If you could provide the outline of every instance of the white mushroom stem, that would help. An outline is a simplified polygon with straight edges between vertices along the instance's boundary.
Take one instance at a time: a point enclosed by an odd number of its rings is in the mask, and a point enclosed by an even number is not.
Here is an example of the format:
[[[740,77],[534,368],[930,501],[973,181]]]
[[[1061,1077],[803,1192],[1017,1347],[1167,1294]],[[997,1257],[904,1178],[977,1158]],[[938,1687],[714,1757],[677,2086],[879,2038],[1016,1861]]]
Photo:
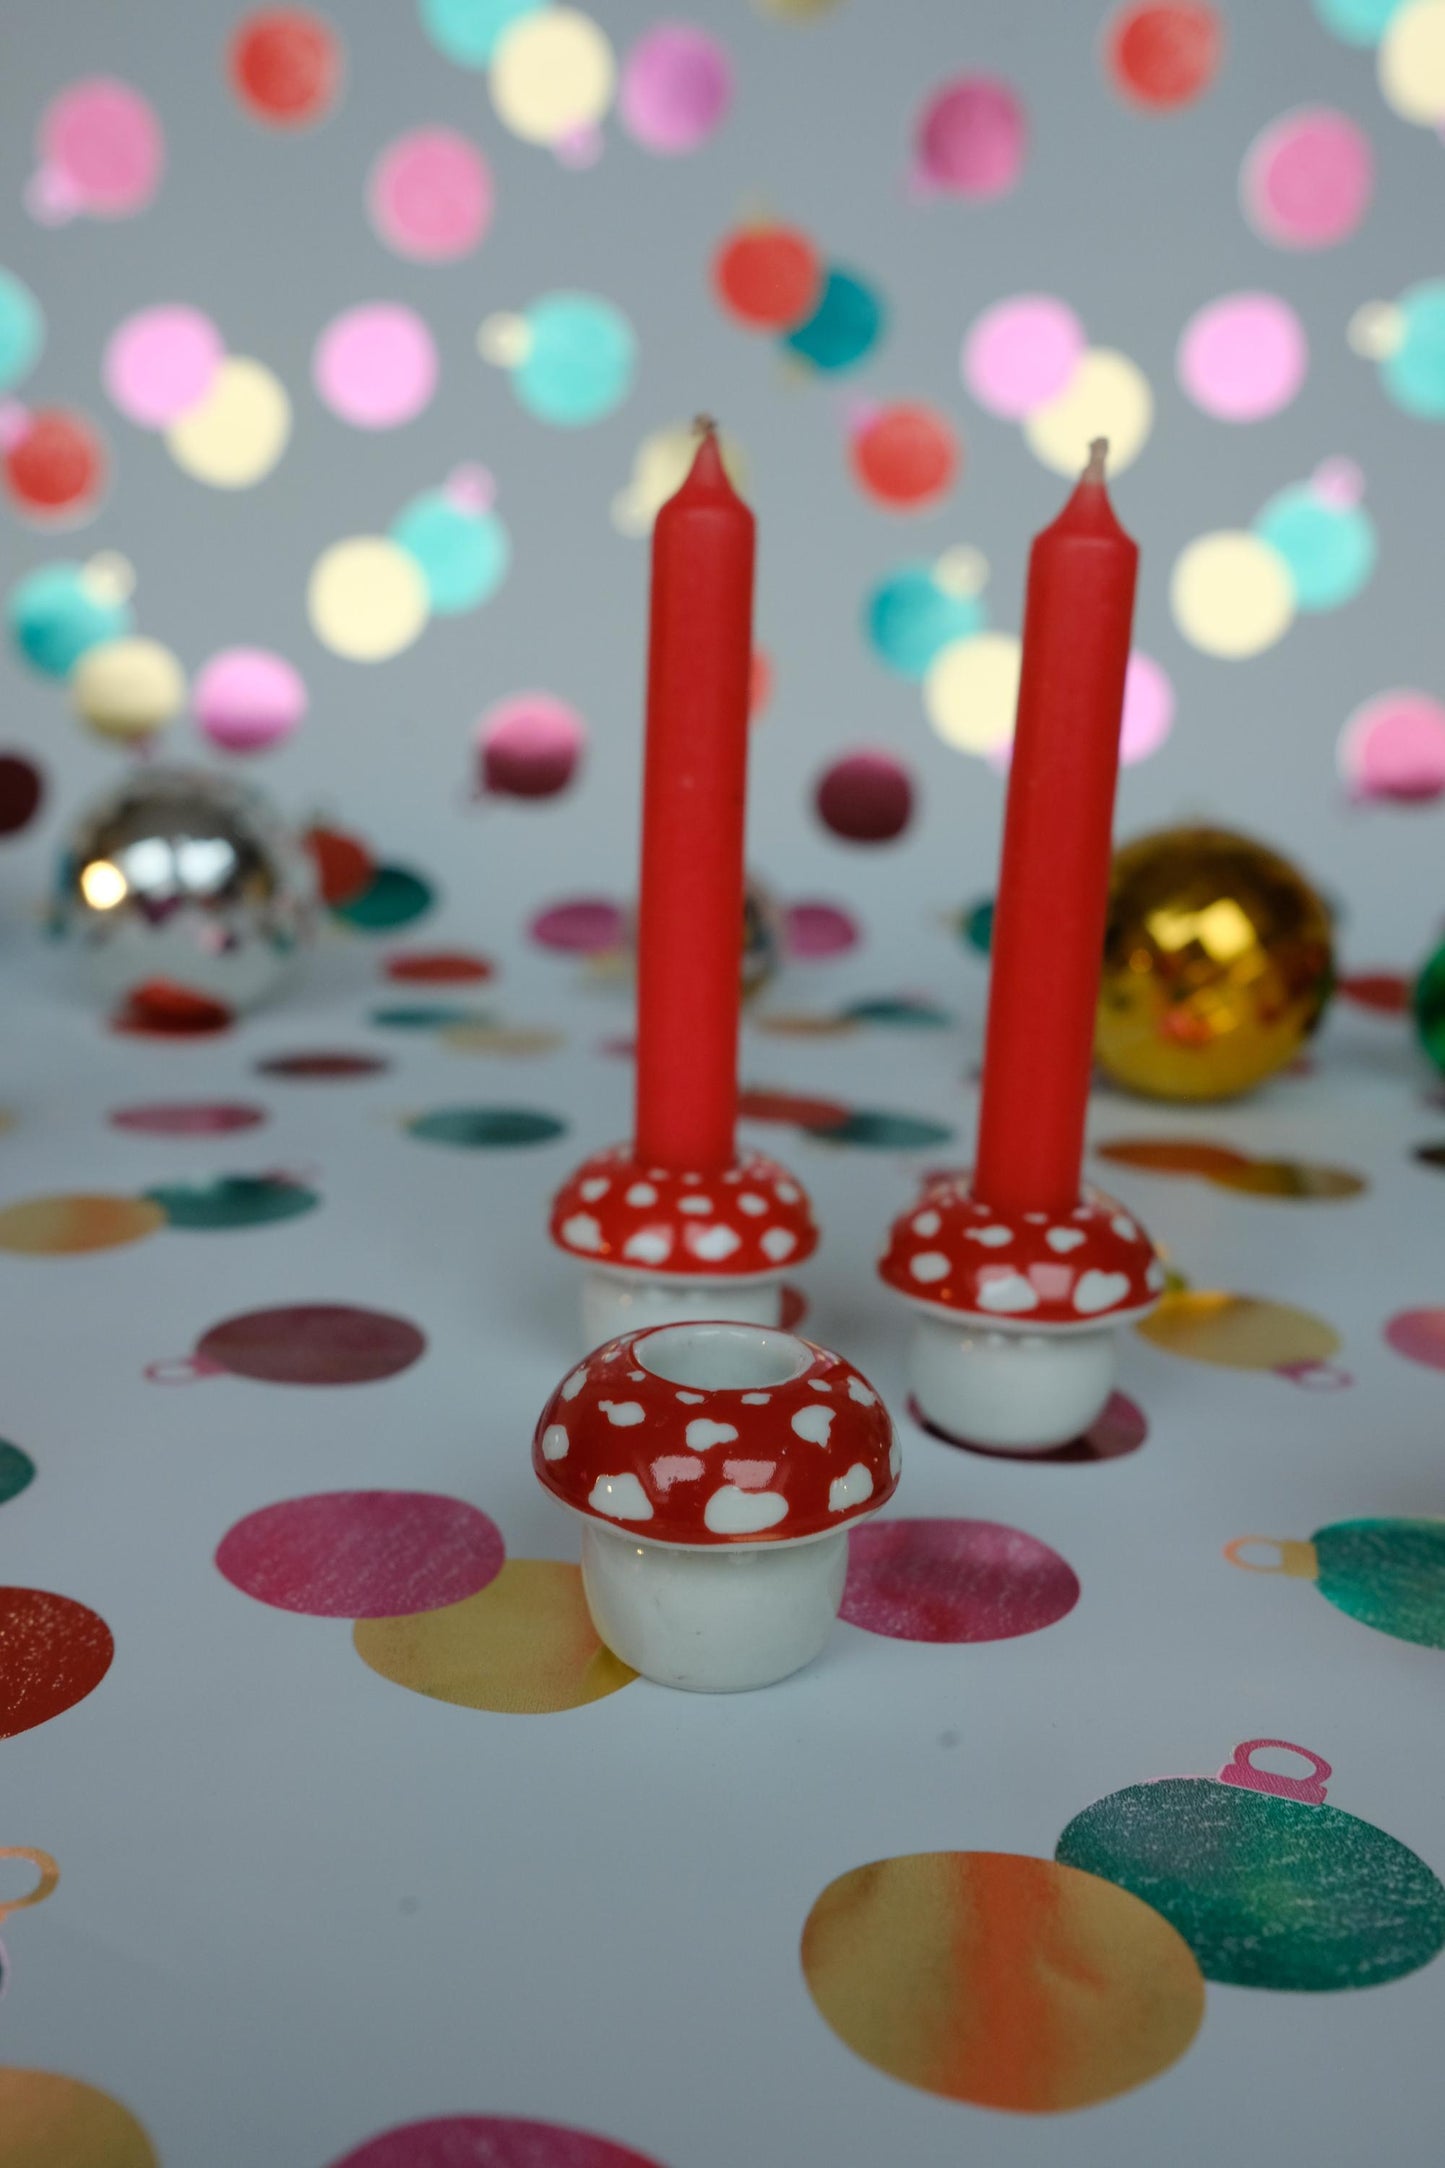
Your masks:
[[[591,1350],[627,1331],[700,1319],[723,1319],[750,1324],[777,1325],[782,1322],[783,1284],[781,1275],[743,1279],[716,1276],[639,1273],[593,1266],[586,1271],[581,1290],[581,1313],[584,1348]]]
[[[913,1398],[926,1419],[953,1438],[987,1447],[1018,1452],[1049,1452],[1087,1432],[1107,1405],[1116,1372],[1118,1327],[1046,1329],[1008,1328],[917,1306],[909,1357],[909,1380]]]

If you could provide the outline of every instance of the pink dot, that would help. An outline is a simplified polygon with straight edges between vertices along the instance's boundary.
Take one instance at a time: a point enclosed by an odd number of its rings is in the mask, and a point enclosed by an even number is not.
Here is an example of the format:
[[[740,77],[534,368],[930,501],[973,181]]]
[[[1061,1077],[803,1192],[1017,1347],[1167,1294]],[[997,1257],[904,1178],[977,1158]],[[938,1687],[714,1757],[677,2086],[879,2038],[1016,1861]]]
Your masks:
[[[307,689],[297,670],[284,658],[268,650],[240,647],[217,652],[200,670],[192,690],[192,707],[203,733],[224,751],[242,754],[262,752],[287,740],[299,726],[307,710]]]
[[[1065,1616],[1078,1601],[1081,1584],[1065,1560],[1045,1544],[1019,1530],[987,1521],[908,1519],[876,1521],[855,1529],[850,1536],[848,1573],[840,1616],[871,1633],[918,1642],[973,1643],[1013,1638],[1039,1631]]]
[[[1304,330],[1294,310],[1284,300],[1266,293],[1239,293],[1208,304],[1191,318],[1181,337],[1177,360],[1178,379],[1187,395],[1208,414],[1230,422],[1248,422],[1271,416],[1286,407],[1299,391],[1308,367],[1308,346]]]
[[[363,1490],[322,1493],[278,1502],[249,1515],[229,1529],[214,1557],[225,1579],[259,1602],[307,1615],[346,1618],[402,1616],[437,1609],[474,1595],[496,1577],[504,1562],[504,1543],[493,1521],[466,1501],[431,1493]]]
[[[1399,1313],[1390,1319],[1384,1329],[1385,1341],[1398,1353],[1410,1361],[1438,1370],[1445,1370],[1445,1308],[1423,1308]]]
[[[268,1118],[265,1108],[241,1102],[155,1102],[115,1108],[108,1117],[111,1125],[132,1133],[170,1138],[209,1137],[262,1125]]]
[[[313,377],[318,394],[338,417],[364,429],[383,429],[405,424],[421,412],[432,397],[438,374],[437,352],[429,329],[415,312],[399,304],[378,303],[359,306],[340,315],[322,333],[313,356]]]
[[[839,906],[823,901],[808,900],[790,904],[784,911],[785,950],[788,955],[799,959],[818,960],[847,953],[859,944],[861,935],[857,921]]]
[[[917,182],[924,188],[985,200],[1008,192],[1020,178],[1027,144],[1027,125],[1024,110],[1011,84],[984,74],[956,78],[934,92],[918,120],[915,142]]]
[[[125,320],[112,335],[103,353],[102,372],[107,393],[121,412],[141,427],[163,430],[206,398],[225,355],[223,339],[213,322],[201,312],[181,303],[145,309]]]
[[[37,139],[42,169],[51,175],[60,199],[100,217],[123,217],[139,211],[151,200],[159,184],[165,163],[164,139],[151,104],[138,92],[118,80],[97,77],[76,82],[60,93],[43,112]]]
[[[615,902],[604,898],[577,898],[546,908],[533,918],[528,927],[530,938],[542,947],[565,953],[582,954],[604,954],[620,948],[626,937],[627,925],[626,914]]]
[[[1164,670],[1148,656],[1136,650],[1130,656],[1127,668],[1119,755],[1125,766],[1135,764],[1157,751],[1170,734],[1176,701],[1172,685]]]
[[[1043,295],[1023,295],[995,304],[978,318],[965,338],[960,367],[965,384],[982,406],[1001,417],[1019,421],[1062,392],[1073,376],[1087,346],[1083,326],[1064,302]]]
[[[733,70],[728,54],[712,36],[688,24],[666,23],[656,25],[633,46],[623,67],[618,110],[625,129],[641,147],[664,156],[691,152],[708,139],[724,121],[733,96]]]
[[[546,692],[523,692],[498,703],[483,716],[477,730],[483,791],[525,798],[551,797],[566,788],[573,778],[586,742],[586,723],[580,714],[565,702]]]
[[[1245,212],[1264,239],[1289,248],[1317,249],[1339,244],[1355,232],[1368,212],[1374,185],[1374,155],[1367,136],[1347,115],[1327,108],[1308,108],[1286,114],[1266,128],[1247,153],[1241,173],[1241,194]]]
[[[841,839],[862,844],[879,844],[897,839],[909,825],[914,810],[914,788],[910,771],[892,752],[862,748],[833,762],[818,779],[814,794],[815,807],[824,825]]]
[[[450,2116],[396,2127],[379,2134],[330,2164],[330,2168],[660,2168],[655,2159],[581,2130],[513,2118]]]
[[[405,134],[382,151],[371,172],[368,194],[371,216],[380,238],[403,256],[430,262],[452,261],[472,251],[486,235],[494,211],[491,173],[485,158],[467,138],[445,127],[428,127]]]
[[[1427,803],[1445,794],[1445,707],[1423,692],[1408,689],[1385,692],[1360,706],[1345,724],[1337,749],[1338,768],[1351,794],[1360,799],[1399,803]]]

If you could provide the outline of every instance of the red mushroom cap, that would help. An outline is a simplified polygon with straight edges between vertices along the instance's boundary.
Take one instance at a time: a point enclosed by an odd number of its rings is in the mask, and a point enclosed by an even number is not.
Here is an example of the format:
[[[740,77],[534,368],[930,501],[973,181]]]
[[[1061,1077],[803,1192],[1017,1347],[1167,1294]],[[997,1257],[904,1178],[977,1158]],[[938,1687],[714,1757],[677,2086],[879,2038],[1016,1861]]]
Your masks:
[[[571,1254],[597,1266],[676,1279],[697,1276],[734,1279],[775,1275],[811,1255],[819,1240],[806,1193],[784,1168],[760,1153],[746,1153],[721,1174],[669,1171],[639,1162],[630,1146],[618,1145],[596,1155],[584,1163],[553,1199],[550,1227],[553,1240]]]
[[[931,1177],[912,1206],[894,1224],[877,1270],[887,1284],[916,1303],[953,1315],[974,1316],[993,1325],[1028,1330],[1084,1329],[1137,1317],[1157,1306],[1166,1276],[1149,1237],[1123,1205],[1099,1190],[1086,1187],[1071,1213],[1001,1214],[973,1197],[967,1174]]]
[[[881,1506],[896,1488],[899,1459],[891,1422],[878,1392],[841,1356],[777,1329],[729,1323],[691,1323],[636,1330],[594,1352],[559,1385],[537,1421],[532,1461],[540,1482],[573,1509],[657,1544],[693,1547],[788,1542],[820,1537]]]

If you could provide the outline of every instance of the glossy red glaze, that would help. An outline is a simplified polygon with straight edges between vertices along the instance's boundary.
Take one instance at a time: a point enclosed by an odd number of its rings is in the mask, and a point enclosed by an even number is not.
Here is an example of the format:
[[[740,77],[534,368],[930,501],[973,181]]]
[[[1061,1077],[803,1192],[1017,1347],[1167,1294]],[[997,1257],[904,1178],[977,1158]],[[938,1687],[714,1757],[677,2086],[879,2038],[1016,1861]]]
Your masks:
[[[801,1262],[816,1248],[818,1235],[807,1194],[783,1167],[760,1153],[744,1153],[721,1175],[669,1170],[639,1160],[632,1147],[619,1144],[583,1163],[554,1199],[549,1227],[554,1241],[571,1254],[593,1264],[672,1277],[742,1278],[774,1275]]]

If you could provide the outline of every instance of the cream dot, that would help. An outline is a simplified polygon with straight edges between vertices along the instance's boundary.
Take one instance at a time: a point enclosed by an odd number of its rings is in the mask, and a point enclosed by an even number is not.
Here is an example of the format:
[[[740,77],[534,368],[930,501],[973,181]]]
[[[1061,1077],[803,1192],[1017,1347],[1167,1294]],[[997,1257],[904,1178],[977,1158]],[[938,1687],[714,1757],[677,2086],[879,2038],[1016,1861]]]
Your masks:
[[[349,660],[372,662],[391,658],[410,646],[423,630],[429,615],[429,597],[422,570],[415,557],[388,538],[359,536],[334,544],[317,559],[308,582],[307,605],[312,628],[322,644]]]
[[[1108,472],[1112,479],[1129,467],[1142,451],[1152,429],[1154,402],[1149,383],[1136,364],[1123,354],[1109,349],[1091,349],[1084,355],[1063,392],[1027,415],[1022,426],[1025,441],[1042,464],[1065,476],[1078,477],[1087,462],[1091,442],[1101,436],[1109,441]]]
[[[1023,649],[1016,635],[986,632],[945,644],[929,666],[923,681],[923,702],[928,721],[938,737],[957,750],[982,755],[1003,753],[1013,740]]]
[[[245,357],[228,357],[219,364],[206,397],[177,418],[165,432],[165,442],[177,464],[194,478],[217,488],[251,487],[270,473],[284,452],[291,430],[291,405],[281,382],[261,363]]]
[[[1170,603],[1175,622],[1183,636],[1203,652],[1225,659],[1242,659],[1261,653],[1279,641],[1296,615],[1295,592],[1288,565],[1281,553],[1261,537],[1245,531],[1219,531],[1204,535],[1188,545],[1176,561],[1170,581]]]

